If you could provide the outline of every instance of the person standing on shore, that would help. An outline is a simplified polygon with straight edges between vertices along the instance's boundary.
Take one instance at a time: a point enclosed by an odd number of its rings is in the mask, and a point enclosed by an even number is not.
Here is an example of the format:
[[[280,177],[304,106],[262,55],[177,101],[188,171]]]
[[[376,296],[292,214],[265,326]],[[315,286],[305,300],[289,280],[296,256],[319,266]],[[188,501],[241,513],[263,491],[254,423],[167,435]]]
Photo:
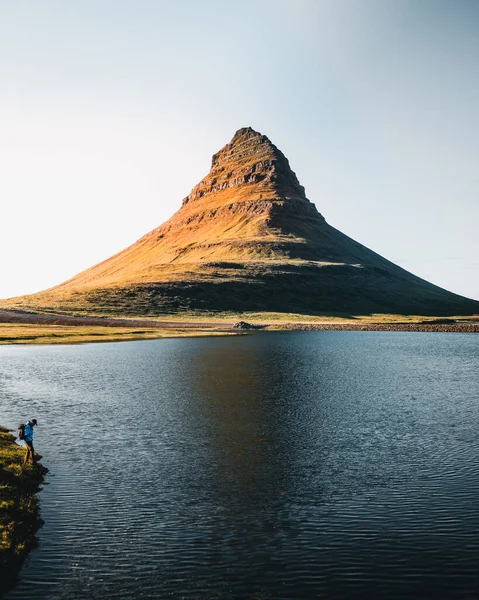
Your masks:
[[[24,463],[25,464],[31,459],[32,464],[36,463],[33,442],[33,427],[38,424],[35,418],[30,419],[25,425],[24,430],[24,439],[26,446],[26,453]]]

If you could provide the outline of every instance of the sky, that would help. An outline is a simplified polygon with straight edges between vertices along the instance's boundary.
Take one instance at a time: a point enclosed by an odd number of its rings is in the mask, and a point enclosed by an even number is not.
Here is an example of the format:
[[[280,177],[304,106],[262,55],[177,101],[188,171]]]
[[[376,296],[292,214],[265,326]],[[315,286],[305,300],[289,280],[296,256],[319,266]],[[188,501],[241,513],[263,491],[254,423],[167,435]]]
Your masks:
[[[331,225],[405,269],[453,292],[479,300],[479,1],[470,0],[244,0],[240,2],[168,0],[41,0],[0,1],[0,298],[32,293],[56,285],[126,247],[173,215],[193,186],[209,172],[211,156],[231,139],[238,128],[250,126],[268,136],[286,155],[310,199]]]

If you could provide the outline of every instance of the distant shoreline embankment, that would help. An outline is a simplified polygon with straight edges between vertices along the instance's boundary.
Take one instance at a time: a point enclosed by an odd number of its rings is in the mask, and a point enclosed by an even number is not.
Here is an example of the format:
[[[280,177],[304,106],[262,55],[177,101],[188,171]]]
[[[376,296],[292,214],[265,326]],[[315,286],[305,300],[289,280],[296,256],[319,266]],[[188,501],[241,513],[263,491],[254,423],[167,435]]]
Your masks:
[[[276,329],[280,330],[301,331],[331,330],[334,331],[369,331],[424,332],[431,332],[472,333],[479,333],[479,323],[454,323],[452,322],[447,324],[443,323],[386,323],[380,324],[376,323],[366,323],[332,324],[320,324],[294,323],[282,324],[278,326],[268,326],[269,330]]]
[[[31,549],[35,547],[37,542],[35,534],[43,522],[39,516],[39,500],[37,496],[42,482],[44,469],[41,465],[23,467],[24,449],[15,443],[15,437],[4,427],[0,426],[0,538],[0,596],[13,586],[23,563]]]

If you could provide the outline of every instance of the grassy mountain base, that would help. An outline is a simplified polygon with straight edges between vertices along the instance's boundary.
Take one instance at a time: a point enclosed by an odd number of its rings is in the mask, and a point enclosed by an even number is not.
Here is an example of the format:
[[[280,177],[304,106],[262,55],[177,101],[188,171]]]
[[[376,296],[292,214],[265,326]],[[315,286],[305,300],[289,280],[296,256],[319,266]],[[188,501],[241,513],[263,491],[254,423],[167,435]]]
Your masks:
[[[214,267],[198,268],[196,274],[178,273],[175,280],[159,282],[143,282],[103,287],[77,289],[63,288],[1,302],[2,308],[86,315],[105,314],[110,315],[151,317],[188,312],[230,313],[251,312],[291,313],[316,316],[327,315],[347,316],[381,314],[447,316],[460,314],[470,315],[479,313],[479,303],[451,293],[405,272],[401,282],[402,274],[379,267],[340,265],[325,266],[280,264],[270,265],[249,265],[245,263],[234,268]],[[410,278],[415,278],[412,286]]]

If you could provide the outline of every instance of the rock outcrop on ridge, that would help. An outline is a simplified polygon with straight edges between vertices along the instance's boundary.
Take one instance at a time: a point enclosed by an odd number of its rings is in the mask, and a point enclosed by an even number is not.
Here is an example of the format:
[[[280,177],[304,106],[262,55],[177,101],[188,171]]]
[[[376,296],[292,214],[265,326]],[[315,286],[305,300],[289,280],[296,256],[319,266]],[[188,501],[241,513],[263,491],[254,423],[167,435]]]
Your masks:
[[[450,315],[479,313],[479,303],[446,291],[419,278],[388,261],[329,225],[308,198],[284,155],[267,137],[248,127],[238,130],[232,140],[213,156],[210,172],[183,201],[180,209],[167,221],[121,252],[60,285],[40,293],[2,302],[3,307],[73,312],[84,314],[101,313],[139,315],[153,315],[184,310],[229,311],[267,311],[312,314],[359,314],[384,313]]]

